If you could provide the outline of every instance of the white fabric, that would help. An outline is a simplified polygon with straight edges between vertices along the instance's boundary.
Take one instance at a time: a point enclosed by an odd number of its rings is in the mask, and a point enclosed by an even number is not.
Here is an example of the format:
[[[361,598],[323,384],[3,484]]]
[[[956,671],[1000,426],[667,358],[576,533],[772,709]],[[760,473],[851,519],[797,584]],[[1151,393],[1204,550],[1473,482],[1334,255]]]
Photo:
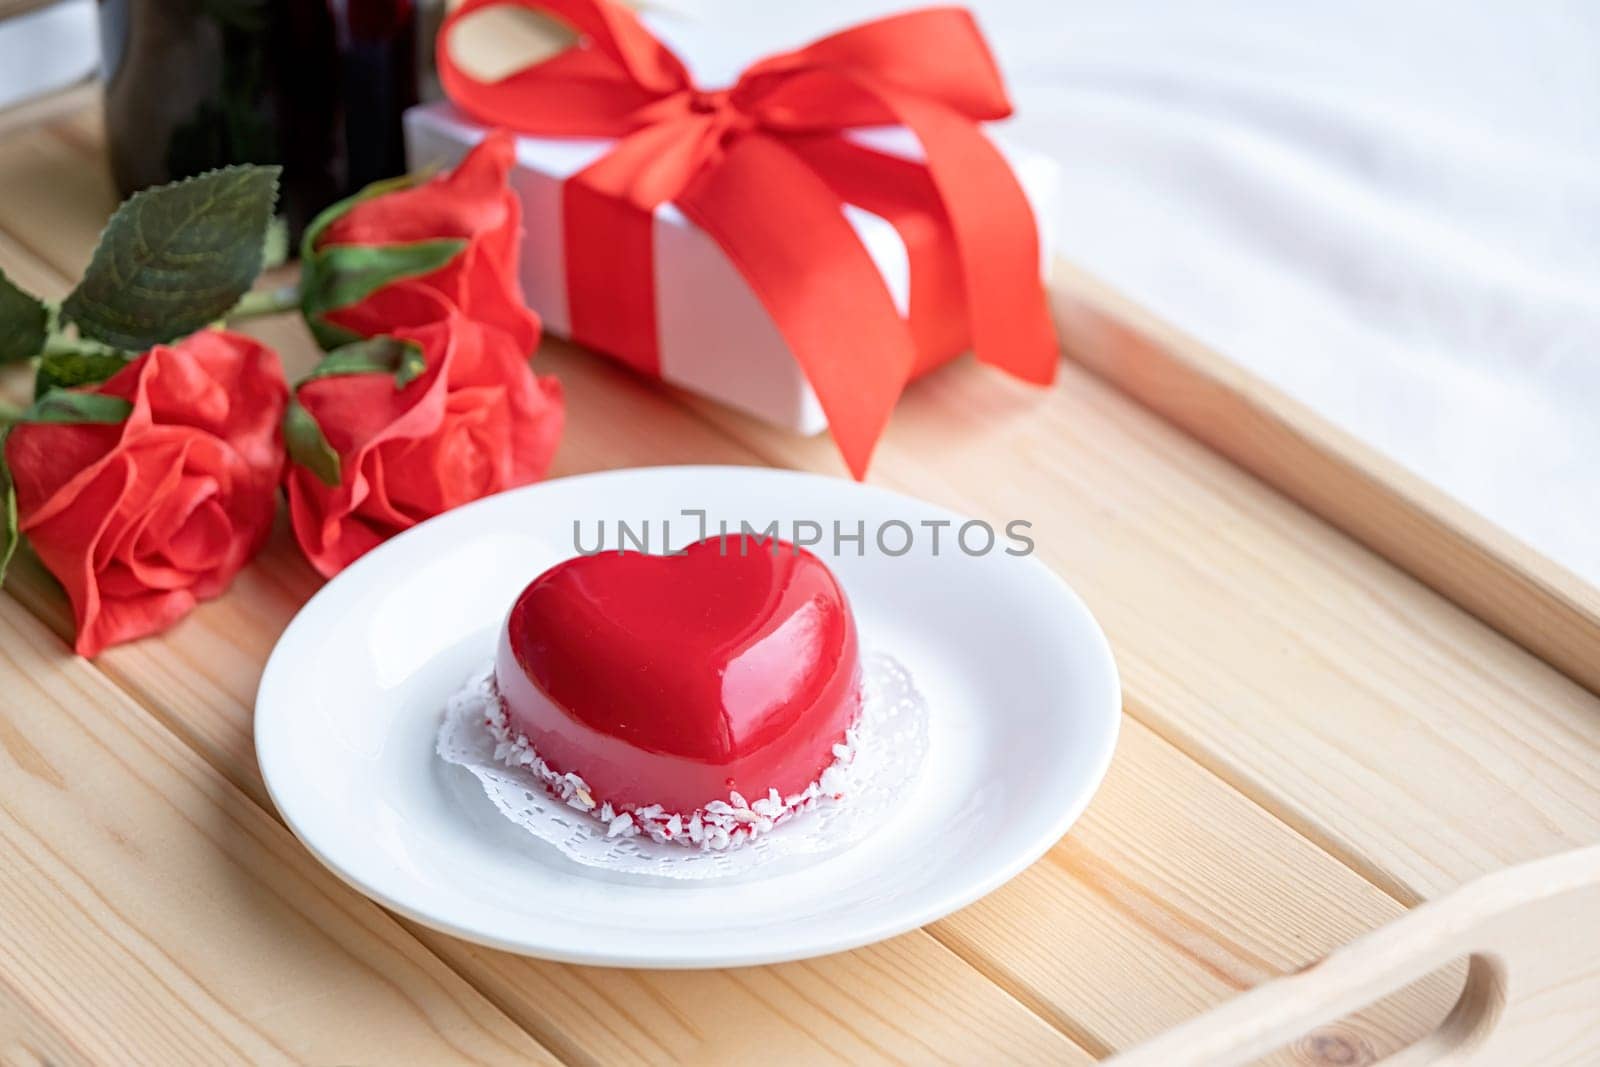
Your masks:
[[[100,61],[94,0],[66,0],[52,6],[0,21],[0,109],[8,108],[73,84],[96,70]]]
[[[971,3],[1001,62],[1019,109],[1007,136],[1053,155],[1064,168],[1064,206],[1057,236],[1064,254],[1372,444],[1569,568],[1600,584],[1600,5],[1345,2],[1319,5],[1246,2],[977,0]],[[746,0],[672,0],[749,55],[796,44],[860,19],[909,7],[915,0],[825,0],[759,4]]]

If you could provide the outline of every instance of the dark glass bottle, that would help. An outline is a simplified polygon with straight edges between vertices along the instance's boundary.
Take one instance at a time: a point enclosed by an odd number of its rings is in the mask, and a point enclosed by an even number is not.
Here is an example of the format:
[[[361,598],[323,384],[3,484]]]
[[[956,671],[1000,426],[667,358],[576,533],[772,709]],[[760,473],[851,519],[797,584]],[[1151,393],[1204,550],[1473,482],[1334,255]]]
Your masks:
[[[107,136],[114,177],[122,194],[231,163],[281,163],[284,170],[280,208],[295,236],[320,208],[372,181],[400,173],[405,167],[400,115],[417,97],[418,41],[415,0],[100,0]]]

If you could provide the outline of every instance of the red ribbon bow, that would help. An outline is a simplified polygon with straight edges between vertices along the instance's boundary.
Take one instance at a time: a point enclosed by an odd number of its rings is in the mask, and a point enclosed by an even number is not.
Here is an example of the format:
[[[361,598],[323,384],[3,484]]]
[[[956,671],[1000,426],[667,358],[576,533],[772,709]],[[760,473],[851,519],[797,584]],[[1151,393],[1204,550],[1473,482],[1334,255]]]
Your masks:
[[[978,359],[1036,383],[1053,381],[1058,351],[1039,275],[1037,232],[1031,209],[1011,170],[977,124],[1012,112],[997,70],[971,15],[957,8],[924,9],[867,23],[754,64],[728,90],[704,91],[692,82],[682,62],[621,5],[610,0],[466,0],[440,31],[438,62],[445,90],[457,105],[477,120],[537,136],[616,138],[613,148],[564,187],[565,255],[573,336],[654,374],[659,368],[654,289],[653,211],[670,201],[722,248],[765,306],[813,387],[851,472],[862,478],[873,448],[919,357],[912,329],[897,310],[878,270],[842,212],[838,134],[853,128],[900,124],[917,135],[926,165],[885,171],[901,186],[926,185],[928,201],[947,221],[958,263],[971,340]],[[581,34],[575,47],[490,84],[472,79],[450,58],[450,31],[469,13],[505,2],[553,15]]]

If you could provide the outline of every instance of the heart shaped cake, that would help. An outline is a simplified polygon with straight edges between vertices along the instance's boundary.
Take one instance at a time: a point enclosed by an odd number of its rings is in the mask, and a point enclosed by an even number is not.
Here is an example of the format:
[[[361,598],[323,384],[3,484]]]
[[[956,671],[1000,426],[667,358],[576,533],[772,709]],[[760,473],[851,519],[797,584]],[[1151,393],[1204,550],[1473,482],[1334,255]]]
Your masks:
[[[501,760],[532,769],[559,798],[606,821],[613,832],[715,848],[738,844],[809,808],[828,793],[830,771],[852,757],[851,731],[861,710],[861,674],[855,623],[846,597],[831,571],[815,556],[784,541],[746,536],[706,539],[673,556],[613,552],[571,559],[542,573],[517,597],[502,633],[494,667],[500,714],[489,717]]]

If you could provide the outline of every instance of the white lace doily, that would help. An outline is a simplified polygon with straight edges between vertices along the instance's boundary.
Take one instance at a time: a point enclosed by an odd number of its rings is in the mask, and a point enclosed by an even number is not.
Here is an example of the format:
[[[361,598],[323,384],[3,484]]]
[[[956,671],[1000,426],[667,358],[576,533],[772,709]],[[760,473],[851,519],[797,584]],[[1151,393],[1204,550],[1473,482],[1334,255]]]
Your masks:
[[[914,781],[927,751],[927,708],[905,667],[887,655],[872,653],[863,657],[863,702],[852,761],[837,768],[839,798],[821,796],[814,810],[797,813],[773,830],[733,849],[710,851],[674,843],[658,843],[644,836],[607,837],[607,824],[553,796],[530,769],[510,767],[496,759],[496,740],[485,723],[497,701],[490,666],[474,674],[449,700],[437,741],[436,752],[444,761],[470,770],[501,814],[577,863],[617,873],[692,880],[740,875],[786,858],[822,855],[858,842],[892,814]]]

